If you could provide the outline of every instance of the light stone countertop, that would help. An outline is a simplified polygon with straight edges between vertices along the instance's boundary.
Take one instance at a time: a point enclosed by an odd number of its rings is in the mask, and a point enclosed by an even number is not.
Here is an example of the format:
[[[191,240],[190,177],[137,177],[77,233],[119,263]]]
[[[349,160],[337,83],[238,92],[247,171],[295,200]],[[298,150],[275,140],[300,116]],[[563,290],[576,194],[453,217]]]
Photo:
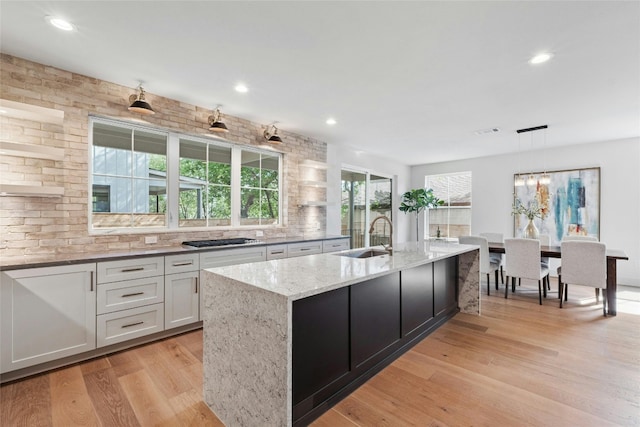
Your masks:
[[[333,290],[369,279],[475,250],[477,246],[438,241],[422,241],[402,244],[395,248],[392,255],[385,255],[359,259],[340,255],[346,252],[362,251],[362,249],[313,255],[275,260],[257,263],[243,264],[207,269],[208,272],[276,294],[284,296],[291,301]],[[373,249],[383,249],[379,246]]]
[[[4,256],[0,249],[0,271],[79,264],[127,259],[134,257],[142,257],[176,255],[192,252],[204,252],[219,251],[254,246],[266,246],[282,244],[307,242],[323,240],[348,239],[350,236],[326,235],[300,236],[278,237],[265,239],[259,239],[254,243],[205,247],[199,248],[181,245],[153,247],[146,249],[116,250],[104,252],[91,252],[91,246],[89,245],[86,252],[78,253],[66,253],[37,255],[11,256]],[[247,237],[240,235],[236,237]],[[205,240],[203,239],[191,239],[195,240]]]

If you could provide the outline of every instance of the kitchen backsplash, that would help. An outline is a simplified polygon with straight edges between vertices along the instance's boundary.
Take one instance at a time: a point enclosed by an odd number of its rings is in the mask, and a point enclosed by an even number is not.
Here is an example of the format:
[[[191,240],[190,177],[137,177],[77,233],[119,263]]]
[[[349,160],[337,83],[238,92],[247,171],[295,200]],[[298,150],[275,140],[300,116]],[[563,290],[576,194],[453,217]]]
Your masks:
[[[0,179],[2,183],[42,185],[54,185],[65,189],[60,197],[0,196],[0,257],[39,256],[72,253],[136,249],[178,245],[185,240],[211,239],[233,237],[256,237],[258,229],[264,233],[261,239],[282,237],[323,235],[326,228],[326,207],[310,206],[300,207],[299,203],[306,195],[300,192],[315,191],[314,199],[326,199],[326,189],[300,189],[301,172],[298,166],[304,160],[326,161],[327,147],[325,142],[287,132],[279,129],[284,142],[278,149],[284,153],[283,170],[283,211],[282,226],[271,228],[240,228],[231,230],[154,232],[146,234],[112,234],[90,235],[88,228],[88,196],[89,166],[88,143],[89,115],[131,120],[140,117],[127,110],[129,96],[136,91],[134,87],[127,87],[2,54],[1,58],[0,99],[63,111],[64,119],[60,125],[0,115],[1,140],[64,149],[63,160],[55,160],[1,155],[0,160]],[[212,110],[153,95],[151,84],[146,98],[158,113],[143,119],[154,126],[175,131],[203,135],[208,133],[208,118]],[[224,138],[231,142],[249,146],[264,145],[263,125],[225,114],[224,121],[230,131]],[[157,236],[157,243],[152,245],[144,243],[147,236]]]

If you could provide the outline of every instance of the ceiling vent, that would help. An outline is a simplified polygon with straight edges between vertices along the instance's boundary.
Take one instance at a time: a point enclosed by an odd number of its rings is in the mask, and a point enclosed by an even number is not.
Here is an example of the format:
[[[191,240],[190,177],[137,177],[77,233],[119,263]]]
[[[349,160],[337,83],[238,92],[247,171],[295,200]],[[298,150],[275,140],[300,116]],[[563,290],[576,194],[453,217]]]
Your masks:
[[[477,135],[481,135],[495,133],[500,131],[500,129],[496,127],[492,128],[491,128],[475,131],[474,133]]]

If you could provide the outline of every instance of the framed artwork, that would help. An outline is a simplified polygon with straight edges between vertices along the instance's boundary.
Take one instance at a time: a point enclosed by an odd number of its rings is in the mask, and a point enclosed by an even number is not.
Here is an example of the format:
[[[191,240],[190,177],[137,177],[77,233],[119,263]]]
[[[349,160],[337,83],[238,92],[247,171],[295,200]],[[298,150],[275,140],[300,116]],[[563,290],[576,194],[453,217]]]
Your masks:
[[[541,234],[549,235],[551,246],[559,245],[564,237],[570,235],[587,235],[599,238],[600,224],[600,167],[591,168],[519,174],[514,174],[514,201],[518,198],[524,206],[530,206],[537,203],[542,211],[542,218],[535,218],[534,223]],[[522,237],[524,228],[528,223],[528,218],[523,214],[515,214],[514,219],[514,237]]]

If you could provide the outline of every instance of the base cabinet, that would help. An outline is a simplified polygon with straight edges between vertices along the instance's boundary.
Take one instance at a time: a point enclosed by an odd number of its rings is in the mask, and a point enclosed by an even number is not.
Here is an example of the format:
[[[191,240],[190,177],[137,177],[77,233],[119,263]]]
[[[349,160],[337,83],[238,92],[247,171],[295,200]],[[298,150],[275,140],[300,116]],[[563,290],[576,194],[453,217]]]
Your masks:
[[[96,263],[66,266],[7,271],[1,273],[0,294],[0,332],[1,336],[0,369],[3,373],[96,349],[96,287],[95,283]]]
[[[425,325],[434,318],[433,264],[426,264],[410,269],[401,272],[401,293],[402,315],[402,336],[406,336],[417,330],[422,326]]]
[[[349,303],[349,288],[342,288],[335,291],[321,294],[298,301],[293,306],[293,323],[296,328],[293,338],[293,401],[295,405],[303,401],[306,397],[311,396],[337,381],[350,371]]]
[[[453,257],[376,278],[293,302],[292,331],[293,382],[292,405],[293,426],[306,426],[330,407],[366,381],[457,312],[456,292],[457,282],[457,257]]]
[[[441,314],[455,309],[457,305],[457,289],[456,285],[458,272],[457,267],[457,258],[449,258],[437,262],[433,264],[434,307],[434,314],[437,316]]]
[[[199,320],[199,308],[200,304],[199,291],[199,271],[195,271],[184,273],[172,274],[165,276],[165,317],[164,328],[168,329],[196,322]]]
[[[387,349],[399,340],[401,327],[400,320],[400,273],[394,273],[356,284],[351,286],[351,348],[353,369],[361,369],[375,364],[389,353]]]

